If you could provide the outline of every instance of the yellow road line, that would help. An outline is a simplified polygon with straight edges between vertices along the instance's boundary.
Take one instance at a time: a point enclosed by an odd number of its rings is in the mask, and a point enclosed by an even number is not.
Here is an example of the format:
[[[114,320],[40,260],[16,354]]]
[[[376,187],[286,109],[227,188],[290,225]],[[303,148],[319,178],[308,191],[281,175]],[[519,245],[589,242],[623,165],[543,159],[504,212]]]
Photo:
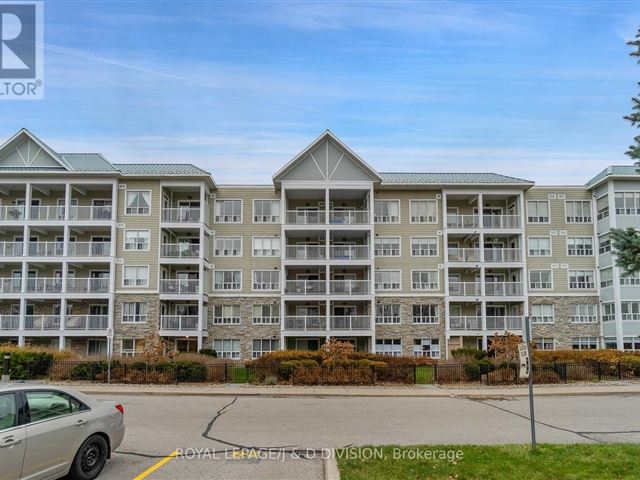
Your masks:
[[[162,459],[134,478],[133,480],[143,480],[149,475],[157,470],[177,456],[177,450],[175,450],[167,456]]]

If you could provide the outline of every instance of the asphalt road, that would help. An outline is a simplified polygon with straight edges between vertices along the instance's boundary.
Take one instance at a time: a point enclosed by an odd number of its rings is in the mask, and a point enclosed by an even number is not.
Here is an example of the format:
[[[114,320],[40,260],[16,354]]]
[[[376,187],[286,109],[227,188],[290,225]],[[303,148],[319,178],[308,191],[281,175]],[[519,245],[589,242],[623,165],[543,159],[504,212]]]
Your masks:
[[[529,441],[528,399],[479,401],[453,398],[348,398],[300,398],[148,396],[124,396],[118,399],[124,404],[127,432],[124,441],[105,468],[100,480],[147,479],[263,479],[286,480],[321,479],[323,474],[322,449],[352,445],[413,444],[480,444],[525,443]],[[596,442],[640,442],[640,416],[636,415],[640,396],[591,396],[545,397],[536,400],[537,437],[539,442],[560,443]],[[182,453],[145,476],[145,471],[176,450]]]

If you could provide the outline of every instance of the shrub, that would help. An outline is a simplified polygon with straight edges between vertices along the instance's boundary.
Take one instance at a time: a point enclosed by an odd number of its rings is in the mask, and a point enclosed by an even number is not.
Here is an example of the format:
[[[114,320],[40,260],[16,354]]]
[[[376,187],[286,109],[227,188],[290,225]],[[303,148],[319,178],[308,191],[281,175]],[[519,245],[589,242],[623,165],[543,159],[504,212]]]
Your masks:
[[[320,350],[323,364],[330,365],[341,364],[351,357],[349,356],[354,353],[355,349],[353,343],[338,340],[334,338],[331,338],[323,344]]]
[[[89,380],[93,381],[97,377],[108,370],[108,363],[103,361],[96,361],[94,362],[84,362],[80,363],[73,368],[71,372],[71,379],[76,380]],[[112,369],[114,366],[112,362]]]
[[[25,380],[45,377],[49,375],[49,371],[55,357],[54,351],[46,349],[42,349],[26,347],[17,347],[3,344],[0,348],[0,363],[3,359],[5,354],[10,354],[10,367],[9,372],[11,378],[16,379]]]
[[[209,348],[201,348],[198,353],[202,355],[210,356],[216,358],[217,358],[217,354],[216,350]]]
[[[318,367],[318,363],[314,360],[310,359],[304,359],[300,360],[288,360],[280,363],[278,367],[278,373],[284,380],[289,380],[296,367],[303,367],[311,369]]]
[[[474,348],[468,347],[463,348],[455,349],[451,351],[451,356],[456,360],[462,363],[470,362],[481,359],[486,357],[486,352],[482,350]]]
[[[201,382],[206,381],[207,377],[207,367],[204,365],[188,361],[179,361],[175,363],[176,377],[178,381]]]

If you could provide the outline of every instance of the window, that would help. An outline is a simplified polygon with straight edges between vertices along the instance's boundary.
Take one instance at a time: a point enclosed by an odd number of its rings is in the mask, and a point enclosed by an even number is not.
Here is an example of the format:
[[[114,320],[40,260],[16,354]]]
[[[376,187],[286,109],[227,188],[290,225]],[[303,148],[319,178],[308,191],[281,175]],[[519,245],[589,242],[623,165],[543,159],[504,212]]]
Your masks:
[[[553,338],[534,338],[533,340],[535,347],[539,350],[554,350],[555,346],[555,343]]]
[[[421,270],[412,271],[412,290],[438,290],[439,286],[439,271]]]
[[[621,275],[620,278],[620,284],[624,286],[636,286],[640,285],[640,272],[638,272],[628,275]]]
[[[596,305],[592,304],[576,304],[570,306],[570,321],[573,323],[597,323]]]
[[[615,206],[616,214],[623,215],[633,215],[640,214],[640,192],[616,192],[615,195]]]
[[[611,240],[609,236],[607,235],[603,235],[603,236],[599,238],[599,252],[600,254],[604,254],[608,252],[611,252],[612,247],[611,244]]]
[[[623,321],[636,321],[640,320],[640,302],[634,301],[626,301],[621,303],[621,315]]]
[[[609,216],[608,194],[603,196],[596,199],[597,219],[600,220]]]
[[[410,200],[410,219],[411,223],[437,223],[437,200]]]
[[[616,320],[615,319],[615,304],[613,303],[604,303],[603,305],[602,318],[603,322],[612,321]]]
[[[252,288],[255,290],[279,290],[280,286],[279,282],[280,278],[280,271],[276,270],[265,270],[263,271],[253,271],[253,281]]]
[[[124,302],[123,304],[122,323],[147,323],[147,313],[148,307],[147,302]]]
[[[125,214],[130,215],[147,215],[150,213],[151,195],[151,191],[145,190],[126,190],[126,205]]]
[[[401,281],[400,283],[401,274],[399,270],[388,270],[384,271],[375,271],[375,289],[380,291],[387,290],[401,290]]]
[[[124,251],[148,251],[150,248],[150,230],[125,230],[124,239]]]
[[[214,256],[225,257],[238,257],[242,256],[242,237],[215,237],[214,242]]]
[[[242,200],[215,200],[215,223],[242,223]]]
[[[127,286],[148,287],[148,281],[149,265],[145,266],[124,266],[123,271],[123,286]]]
[[[213,340],[213,347],[217,354],[217,358],[234,359],[240,359],[240,339],[222,339],[218,340]]]
[[[241,320],[240,315],[240,305],[215,305],[214,310],[213,323],[216,324],[228,325],[229,324],[240,324]]]
[[[256,359],[262,356],[263,354],[279,350],[279,339],[254,339],[253,342],[252,358]]]
[[[84,404],[64,392],[56,391],[27,391],[25,394],[29,408],[30,423],[32,423],[78,412],[87,408]]]
[[[241,270],[215,270],[214,273],[214,290],[241,290]]]
[[[134,356],[136,353],[136,339],[132,338],[121,338],[121,356]]]
[[[421,357],[440,358],[440,348],[439,339],[423,338],[414,339],[413,351],[413,355],[417,357]]]
[[[529,252],[529,256],[551,256],[551,241],[550,237],[529,237],[528,240]]]
[[[402,348],[401,339],[382,339],[378,338],[376,341],[376,353],[391,356],[402,356]]]
[[[438,241],[437,237],[411,237],[411,256],[438,256]]]
[[[280,237],[253,237],[253,256],[280,256],[280,244],[281,246]]]
[[[569,270],[569,289],[591,289],[595,288],[594,275],[594,270]]]
[[[527,205],[528,223],[549,223],[549,202],[545,200],[543,201],[527,201]]]
[[[552,270],[530,270],[529,273],[530,289],[552,289]]]
[[[374,254],[376,257],[395,256],[400,256],[400,237],[375,237],[374,242]]]
[[[376,307],[376,313],[375,322],[378,324],[399,324],[401,320],[400,315],[400,304],[389,304],[385,305],[379,304]]]
[[[554,323],[554,305],[550,304],[539,304],[535,305],[531,305],[531,322],[535,324],[547,324]]]
[[[253,200],[253,223],[280,223],[280,200]]]
[[[608,287],[613,286],[613,271],[611,267],[607,268],[600,271],[600,284],[601,288],[605,288]]]
[[[258,305],[253,305],[253,312],[252,323],[255,325],[265,325],[280,324],[280,306],[277,304],[260,304]]]
[[[581,349],[579,350],[588,349],[598,349],[598,341],[597,337],[573,337],[572,340],[572,349]]]
[[[14,393],[4,393],[0,395],[0,431],[11,428],[17,425],[17,409],[16,404],[15,397]]]
[[[107,340],[97,339],[87,339],[87,356],[98,356],[103,357],[107,356],[108,352],[107,346]]]
[[[400,219],[400,204],[399,200],[374,200],[374,223],[399,223]]]
[[[565,205],[566,223],[589,223],[592,221],[591,210],[591,201],[566,201]]]
[[[593,237],[567,237],[567,252],[569,256],[586,256],[593,255]]]
[[[429,305],[426,304],[422,305],[412,305],[412,316],[414,324],[435,324],[439,323],[439,309],[438,305]]]

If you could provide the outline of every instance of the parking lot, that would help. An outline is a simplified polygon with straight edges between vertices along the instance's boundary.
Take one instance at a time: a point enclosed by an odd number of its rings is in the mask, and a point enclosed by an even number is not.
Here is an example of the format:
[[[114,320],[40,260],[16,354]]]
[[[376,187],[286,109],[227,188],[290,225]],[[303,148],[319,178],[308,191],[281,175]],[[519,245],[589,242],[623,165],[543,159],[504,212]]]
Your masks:
[[[127,428],[125,439],[99,478],[105,480],[140,479],[236,479],[249,478],[272,479],[319,479],[323,474],[322,450],[352,445],[383,444],[480,444],[525,443],[529,441],[528,399],[478,401],[455,398],[417,398],[395,397],[386,398],[322,397],[289,398],[285,397],[216,397],[135,395],[118,398],[124,403]],[[590,396],[544,397],[536,400],[538,441],[560,443],[593,442],[640,442],[640,417],[628,413],[636,410],[640,396]],[[184,453],[174,458],[165,458],[176,451]]]

